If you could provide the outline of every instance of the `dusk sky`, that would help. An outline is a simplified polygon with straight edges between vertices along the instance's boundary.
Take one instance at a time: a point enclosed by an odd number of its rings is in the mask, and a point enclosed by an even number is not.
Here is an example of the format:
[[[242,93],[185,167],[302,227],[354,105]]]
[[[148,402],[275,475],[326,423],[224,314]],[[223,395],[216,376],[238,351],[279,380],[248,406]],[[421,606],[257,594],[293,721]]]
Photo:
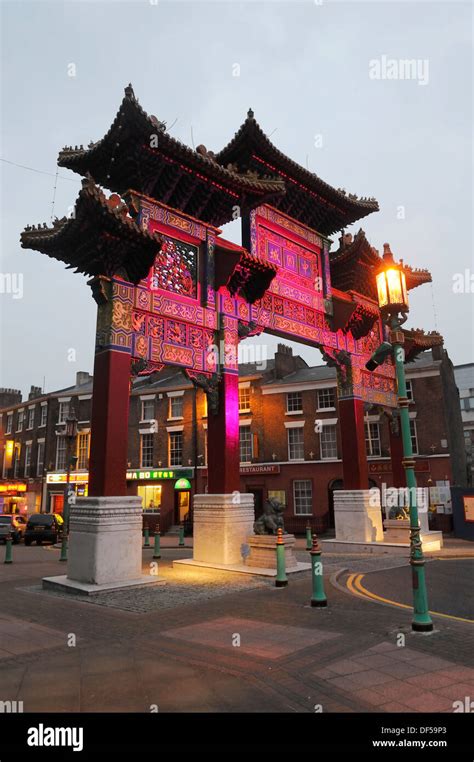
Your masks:
[[[2,260],[1,271],[2,360],[0,386],[28,390],[31,383],[52,390],[73,384],[77,370],[92,371],[96,309],[84,276],[74,274],[59,262],[20,247],[19,236],[26,224],[50,223],[54,196],[54,217],[68,214],[80,187],[80,177],[61,168],[54,193],[57,154],[64,145],[85,144],[102,138],[112,123],[129,81],[144,110],[166,122],[173,136],[192,146],[202,143],[216,152],[230,140],[251,106],[260,125],[278,148],[331,184],[361,196],[376,196],[381,210],[347,229],[354,234],[362,227],[371,243],[381,251],[388,240],[397,259],[432,272],[433,282],[411,292],[409,326],[441,331],[454,364],[473,362],[472,157],[472,4],[457,2],[230,2],[171,2],[150,0],[94,2],[2,2],[2,60],[1,79],[2,132],[1,159]],[[418,62],[412,78],[389,78],[395,63],[408,59]],[[301,346],[297,350],[309,364],[322,364],[319,350]],[[258,339],[271,357],[278,339],[264,335]],[[240,228],[235,223],[223,229],[223,235],[239,242]]]

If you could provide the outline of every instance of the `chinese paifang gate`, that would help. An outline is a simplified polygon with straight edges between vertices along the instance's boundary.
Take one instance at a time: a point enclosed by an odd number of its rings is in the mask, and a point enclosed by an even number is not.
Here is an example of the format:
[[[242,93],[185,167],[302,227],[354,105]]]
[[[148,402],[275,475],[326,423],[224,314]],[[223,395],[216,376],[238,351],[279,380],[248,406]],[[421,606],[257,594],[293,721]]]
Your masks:
[[[253,527],[253,495],[241,495],[238,505],[231,498],[239,489],[238,343],[264,331],[285,339],[304,343],[321,351],[323,360],[337,369],[344,490],[368,490],[368,476],[364,431],[364,403],[388,410],[397,404],[394,368],[390,358],[372,373],[364,368],[374,348],[386,337],[377,301],[374,272],[382,260],[361,229],[354,237],[343,232],[345,227],[379,210],[377,201],[334,188],[280,152],[269,140],[251,112],[230,142],[216,154],[201,145],[194,150],[169,135],[165,124],[141,108],[130,84],[114,120],[104,138],[86,147],[65,147],[59,154],[58,164],[84,177],[73,215],[56,221],[51,226],[26,227],[20,238],[22,246],[40,251],[87,276],[97,308],[90,464],[89,498],[84,498],[82,520],[88,511],[121,511],[125,502],[134,516],[137,498],[127,497],[126,477],[129,388],[131,375],[155,373],[167,365],[180,366],[194,383],[205,389],[208,399],[208,495],[194,497],[194,558],[211,563],[233,564],[240,559],[241,545]],[[443,341],[439,334],[404,330],[407,360]],[[224,240],[218,227],[236,218],[241,218],[242,246]],[[406,268],[408,289],[432,280],[429,271]],[[392,455],[402,461],[401,440],[392,436]],[[341,231],[338,250],[331,252],[329,236]],[[80,533],[79,519],[71,515],[71,531]],[[72,541],[69,577],[74,561]]]

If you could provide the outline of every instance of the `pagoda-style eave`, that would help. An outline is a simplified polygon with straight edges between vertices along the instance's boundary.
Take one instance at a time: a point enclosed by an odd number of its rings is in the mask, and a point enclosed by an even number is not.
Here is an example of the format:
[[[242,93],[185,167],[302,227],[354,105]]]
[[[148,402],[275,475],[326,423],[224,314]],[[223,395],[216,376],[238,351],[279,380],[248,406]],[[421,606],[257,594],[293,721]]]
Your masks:
[[[442,346],[444,342],[443,336],[436,331],[426,332],[421,329],[402,329],[404,336],[405,362],[413,362],[419,354],[438,346]]]
[[[164,123],[149,115],[142,109],[129,85],[115,119],[105,137],[87,147],[64,148],[59,155],[58,164],[82,175],[89,173],[104,186],[122,194],[131,187],[142,193],[211,224],[218,226],[232,220],[236,206],[251,208],[285,194],[285,185],[281,179],[252,174],[241,174],[227,169],[215,161],[213,154],[200,145],[195,151],[168,134]]]
[[[39,251],[66,264],[70,268],[75,268],[76,272],[92,277],[104,275],[109,277],[120,271],[125,272],[127,278],[130,282],[137,283],[147,275],[162,241],[162,237],[158,234],[142,230],[130,216],[127,205],[115,194],[108,199],[102,191],[89,179],[85,179],[77,200],[73,215],[69,218],[57,219],[50,228],[45,223],[39,227],[27,226],[21,235],[21,247]]]
[[[338,209],[345,214],[348,224],[379,210],[378,203],[375,198],[359,198],[354,194],[347,194],[344,190],[335,188],[287,156],[274,146],[255,119],[251,109],[246,120],[229,143],[222,150],[216,154],[216,158],[222,165],[235,164],[241,168],[249,168],[254,164],[255,160],[260,161],[264,166],[267,161],[267,169],[273,174],[277,173],[284,177],[285,181],[301,185],[303,190],[308,193],[317,195],[321,200],[332,204]]]

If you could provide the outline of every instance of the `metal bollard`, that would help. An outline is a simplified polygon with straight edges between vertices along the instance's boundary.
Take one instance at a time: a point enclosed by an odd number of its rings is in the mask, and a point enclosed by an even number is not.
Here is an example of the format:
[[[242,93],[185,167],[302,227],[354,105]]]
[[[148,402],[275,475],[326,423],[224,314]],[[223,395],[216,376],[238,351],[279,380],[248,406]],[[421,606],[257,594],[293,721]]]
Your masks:
[[[327,599],[324,590],[323,570],[321,558],[321,548],[318,541],[317,535],[313,533],[312,546],[310,553],[312,569],[312,586],[311,607],[327,607]]]
[[[283,541],[283,533],[281,527],[277,531],[277,542],[276,546],[277,562],[277,573],[275,583],[275,587],[283,587],[288,585],[288,580],[286,574],[286,570],[285,547]]]
[[[306,528],[306,551],[310,551],[312,547],[312,537],[311,526],[309,522],[308,521]]]
[[[10,533],[6,536],[6,548],[4,564],[10,564],[13,562],[12,547],[12,537]]]
[[[149,533],[149,529],[147,524],[145,524],[144,531],[144,548],[148,548],[151,547],[150,544]]]
[[[182,524],[180,524],[179,531],[179,547],[183,547],[185,546],[184,535],[184,525]]]
[[[153,559],[160,559],[161,557],[160,546],[160,533],[159,524],[157,524],[155,529],[154,540],[154,544]]]

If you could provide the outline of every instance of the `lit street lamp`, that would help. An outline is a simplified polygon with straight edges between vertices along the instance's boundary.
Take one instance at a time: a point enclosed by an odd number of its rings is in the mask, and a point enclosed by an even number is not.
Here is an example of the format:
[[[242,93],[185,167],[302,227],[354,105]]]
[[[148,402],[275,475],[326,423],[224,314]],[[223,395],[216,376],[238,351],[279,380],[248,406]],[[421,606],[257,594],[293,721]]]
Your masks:
[[[409,497],[410,535],[410,563],[412,567],[412,581],[414,608],[412,630],[418,632],[429,632],[433,630],[433,624],[429,614],[425,575],[425,562],[422,549],[416,494],[416,482],[410,426],[404,364],[405,358],[404,345],[404,336],[401,326],[407,321],[408,303],[406,280],[403,262],[395,263],[389,244],[384,244],[383,264],[376,274],[376,280],[379,305],[383,321],[390,329],[390,342],[383,342],[375,351],[365,368],[373,372],[390,354],[394,358],[397,382],[397,389],[404,457],[403,464],[405,471]]]
[[[67,561],[68,536],[69,518],[69,494],[71,466],[75,466],[77,459],[74,446],[78,428],[78,421],[75,415],[74,408],[71,408],[65,422],[66,452],[67,476],[64,497],[63,520],[63,532],[62,537],[60,561]]]

